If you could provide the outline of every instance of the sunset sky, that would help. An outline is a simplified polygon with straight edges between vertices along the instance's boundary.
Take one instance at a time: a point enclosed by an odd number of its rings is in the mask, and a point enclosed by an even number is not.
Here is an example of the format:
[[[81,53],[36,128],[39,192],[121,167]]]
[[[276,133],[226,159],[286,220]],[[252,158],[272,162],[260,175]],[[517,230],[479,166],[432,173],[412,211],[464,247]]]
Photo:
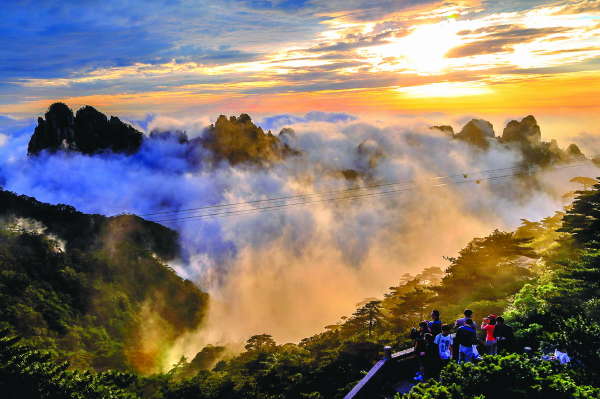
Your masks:
[[[2,6],[3,22],[0,29],[0,118],[30,118],[42,113],[52,101],[61,100],[74,107],[89,103],[104,111],[133,118],[152,113],[182,114],[192,112],[209,114],[246,112],[259,115],[321,111],[385,115],[479,115],[498,120],[534,113],[555,131],[580,125],[582,131],[599,133],[600,87],[600,1],[589,0],[553,1],[519,0],[496,1],[346,0],[168,0],[130,1],[94,0],[64,1],[6,1]]]

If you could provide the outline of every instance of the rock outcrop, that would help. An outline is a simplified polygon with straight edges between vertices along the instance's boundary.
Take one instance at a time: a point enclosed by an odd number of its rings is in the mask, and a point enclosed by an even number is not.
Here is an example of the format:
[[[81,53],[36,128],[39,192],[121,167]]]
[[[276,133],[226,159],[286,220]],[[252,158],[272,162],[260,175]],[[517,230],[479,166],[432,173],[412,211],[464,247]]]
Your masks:
[[[487,149],[490,144],[490,139],[494,140],[495,136],[493,126],[490,122],[480,119],[472,119],[463,127],[461,131],[454,136],[456,138],[483,149]]]
[[[523,144],[535,146],[540,144],[541,140],[541,131],[534,116],[530,115],[519,121],[511,120],[504,129],[501,139],[501,141],[506,143],[515,142]]]
[[[542,141],[541,130],[534,116],[528,115],[520,121],[511,120],[504,129],[501,137],[496,137],[491,123],[481,119],[473,119],[464,126],[459,133],[453,134],[453,128],[447,125],[431,126],[430,129],[439,131],[451,138],[462,140],[483,150],[487,150],[492,144],[508,147],[520,153],[522,157],[522,164],[526,166],[532,165],[549,166],[558,163],[580,160],[585,158],[578,146],[574,144],[569,145],[566,149],[561,149],[556,140]]]
[[[216,161],[226,160],[232,165],[243,163],[262,165],[267,165],[291,155],[298,155],[299,153],[270,132],[265,133],[262,128],[255,125],[248,114],[242,114],[238,117],[232,116],[228,118],[221,114],[216,122],[208,128],[201,140],[202,145],[211,151]],[[289,131],[283,134],[289,136]]]
[[[567,147],[566,152],[569,156],[577,158],[585,158],[584,154],[582,153],[580,149],[576,144],[572,143]]]
[[[430,129],[432,130],[436,130],[450,137],[454,137],[454,131],[452,127],[453,126],[445,125],[437,125],[435,126],[431,126]]]
[[[49,108],[44,118],[38,118],[38,124],[29,142],[28,151],[29,155],[35,155],[44,150],[53,152],[61,150],[82,152],[80,153],[91,154],[108,151],[131,154],[137,151],[143,142],[143,134],[114,116],[108,117],[91,106],[86,106],[78,110],[75,116],[70,108],[63,103],[54,103]]]

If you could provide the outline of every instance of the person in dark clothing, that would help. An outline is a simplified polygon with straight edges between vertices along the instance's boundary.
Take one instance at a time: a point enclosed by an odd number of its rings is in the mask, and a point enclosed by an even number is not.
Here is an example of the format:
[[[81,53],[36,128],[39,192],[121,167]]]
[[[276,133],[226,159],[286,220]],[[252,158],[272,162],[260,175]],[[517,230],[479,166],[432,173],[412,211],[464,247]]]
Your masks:
[[[411,332],[411,337],[415,342],[414,350],[418,360],[419,366],[419,370],[417,373],[416,379],[423,378],[426,374],[426,366],[428,366],[429,356],[432,350],[433,342],[433,338],[429,329],[427,321],[419,322],[419,330],[413,329]]]
[[[430,333],[428,326],[426,321],[424,321],[419,323],[419,330],[413,329],[411,333],[411,337],[415,342],[415,351],[418,355],[421,352],[425,352],[424,342],[425,334]]]
[[[464,317],[462,318],[457,319],[455,323],[455,328],[457,329],[463,325],[467,319],[471,319],[472,321],[473,311],[469,309],[467,309],[463,311]]]
[[[473,351],[473,346],[477,344],[477,338],[475,326],[471,319],[466,319],[463,325],[458,328],[456,335],[455,342],[459,347],[459,362],[469,362],[476,359],[479,356]]]
[[[465,309],[463,313],[464,317],[460,318],[455,321],[454,326],[455,330],[457,330],[464,324],[466,319],[472,319],[473,311],[469,309]],[[457,344],[453,346],[453,359],[458,360],[459,358],[459,345]]]
[[[514,339],[514,335],[512,327],[504,323],[504,319],[501,317],[496,317],[496,325],[494,331],[494,336],[497,340],[498,350],[499,353],[510,351],[512,350],[512,346]]]
[[[425,350],[425,355],[423,359],[424,369],[424,374],[425,378],[433,377],[436,375],[439,363],[439,360],[437,352],[437,347],[434,343],[434,336],[430,333],[426,333],[424,338],[426,343]]]
[[[435,337],[441,332],[442,323],[440,319],[440,312],[437,310],[433,310],[431,313],[432,320],[428,322],[428,326],[432,335]]]
[[[434,376],[438,374],[441,367],[441,362],[438,355],[438,345],[435,339],[442,331],[442,322],[440,319],[440,314],[439,310],[433,310],[431,313],[431,321],[428,322],[428,327],[433,338],[431,345],[431,349],[432,353],[430,357],[430,367],[427,368],[430,370],[429,375]]]

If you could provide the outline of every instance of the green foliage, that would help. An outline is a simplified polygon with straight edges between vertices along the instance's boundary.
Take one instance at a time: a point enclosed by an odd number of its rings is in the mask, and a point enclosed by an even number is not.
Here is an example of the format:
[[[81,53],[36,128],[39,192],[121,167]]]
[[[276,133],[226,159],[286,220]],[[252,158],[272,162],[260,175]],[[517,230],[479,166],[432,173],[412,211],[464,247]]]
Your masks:
[[[496,230],[489,236],[472,240],[466,247],[459,252],[459,256],[455,258],[449,258],[450,264],[440,285],[437,289],[438,297],[445,302],[461,304],[484,300],[492,302],[504,299],[518,291],[531,275],[529,268],[530,262],[524,262],[524,259],[537,259],[537,254],[528,245],[531,239],[523,238],[515,238],[514,234]],[[485,312],[498,311],[498,309],[489,309]],[[454,313],[458,313],[462,310],[458,307]]]
[[[578,195],[564,217],[563,226],[560,230],[561,231],[570,233],[578,243],[588,248],[600,248],[600,182],[594,185],[592,190],[578,191]]]
[[[381,326],[382,318],[381,305],[381,301],[375,300],[370,300],[365,303],[354,312],[351,318],[346,324],[355,328],[359,331],[364,328],[367,333],[367,338],[370,339],[374,331]]]
[[[439,379],[416,385],[411,392],[401,397],[408,399],[426,399],[437,398],[451,399],[472,398],[501,399],[507,398],[516,399],[558,399],[581,398],[600,398],[600,389],[585,385],[580,385],[573,379],[571,371],[566,367],[550,361],[545,361],[525,355],[510,354],[506,356],[486,356],[479,363],[466,363],[460,364],[453,362],[443,369]]]
[[[64,362],[60,363],[53,360],[51,355],[34,349],[26,345],[20,344],[18,338],[7,336],[4,331],[0,335],[0,391],[5,399],[19,398],[61,399],[65,398],[82,399],[96,398],[127,399],[134,399],[138,396],[129,390],[136,379],[135,375],[113,371],[98,374],[87,371],[68,371],[68,363]]]
[[[560,323],[558,330],[549,337],[549,344],[556,347],[561,348],[568,353],[579,362],[581,362],[586,369],[591,370],[597,369],[600,362],[600,323],[595,319],[590,319],[580,315],[569,318]]]
[[[49,350],[62,359],[68,359],[73,367],[84,369],[133,369],[145,372],[153,372],[160,363],[162,351],[181,334],[194,329],[200,324],[206,308],[207,296],[189,281],[184,281],[162,262],[156,254],[170,255],[177,246],[175,233],[163,227],[132,216],[124,216],[113,218],[82,214],[69,207],[42,204],[30,198],[0,191],[3,219],[0,232],[0,324],[37,347]],[[150,321],[161,329],[153,341],[160,341],[160,345],[148,347],[144,334],[148,333]]]
[[[249,338],[245,346],[245,349],[250,352],[253,351],[261,352],[263,351],[267,352],[271,351],[275,348],[276,344],[271,335],[265,334],[255,335]]]

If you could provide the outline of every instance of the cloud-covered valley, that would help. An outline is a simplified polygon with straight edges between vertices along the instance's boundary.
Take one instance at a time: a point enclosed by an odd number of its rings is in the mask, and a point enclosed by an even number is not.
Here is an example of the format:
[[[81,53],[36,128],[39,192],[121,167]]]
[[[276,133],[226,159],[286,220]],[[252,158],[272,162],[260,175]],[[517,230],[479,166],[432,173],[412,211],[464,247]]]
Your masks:
[[[69,204],[84,212],[108,214],[135,213],[179,231],[183,252],[170,265],[182,276],[189,278],[211,294],[211,309],[202,329],[182,339],[173,353],[194,353],[208,343],[239,343],[252,334],[268,332],[279,341],[298,340],[352,312],[356,303],[368,297],[379,296],[405,273],[414,273],[426,267],[446,265],[443,256],[452,256],[473,237],[489,234],[493,229],[513,229],[523,219],[541,219],[564,206],[563,194],[579,187],[568,180],[575,176],[597,176],[597,166],[581,158],[557,162],[550,167],[524,167],[528,161],[516,147],[489,137],[487,150],[418,121],[409,125],[393,122],[371,121],[344,114],[311,113],[304,115],[272,116],[256,123],[276,129],[286,128],[280,136],[276,130],[272,136],[297,152],[271,158],[266,162],[231,162],[229,158],[216,158],[210,149],[197,143],[207,135],[208,118],[173,119],[157,115],[137,124],[147,130],[140,149],[132,154],[104,153],[87,155],[74,151],[41,152],[35,156],[27,156],[27,147],[34,126],[20,127],[0,142],[0,183],[5,189],[34,197],[43,202]],[[191,210],[208,206],[241,203],[233,206]],[[282,197],[292,197],[276,201],[262,201]],[[215,212],[214,217],[197,217]],[[457,137],[465,137],[464,129]],[[271,209],[257,210],[268,205]]]

